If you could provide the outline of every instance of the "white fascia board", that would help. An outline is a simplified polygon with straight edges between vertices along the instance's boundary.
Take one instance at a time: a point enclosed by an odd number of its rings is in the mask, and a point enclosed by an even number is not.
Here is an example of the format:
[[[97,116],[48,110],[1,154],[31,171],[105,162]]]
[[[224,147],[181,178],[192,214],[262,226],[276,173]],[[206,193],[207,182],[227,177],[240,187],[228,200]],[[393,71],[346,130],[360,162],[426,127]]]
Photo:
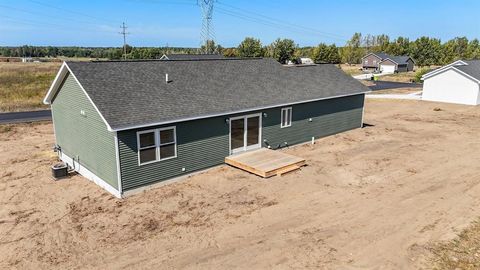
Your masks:
[[[295,102],[274,105],[254,108],[242,110],[220,113],[212,114],[193,117],[185,118],[181,118],[167,121],[150,123],[141,125],[125,126],[126,127],[115,128],[111,130],[115,132],[127,130],[144,128],[149,127],[169,124],[188,121],[196,120],[215,117],[224,116],[234,114],[245,113],[260,110],[268,109],[272,108],[290,106],[292,105],[325,100],[352,96],[360,95],[372,92],[370,90],[365,92],[361,92],[353,94],[340,95],[336,96],[307,100]]]
[[[106,126],[108,131],[113,131],[112,129],[99,110],[86,91],[80,82],[70,68],[66,62],[65,61],[62,65],[62,66],[50,88],[44,100],[45,105],[46,104],[51,104],[52,99],[59,90],[59,88],[61,84],[65,78],[67,74],[70,74],[74,79],[81,89],[89,101],[95,109],[105,124]]]
[[[480,80],[458,69],[453,66],[451,66],[446,69],[444,69],[440,72],[436,74],[432,75],[434,76],[445,72],[451,70],[453,70],[457,72],[467,78],[475,82],[480,84]],[[433,76],[429,76],[428,78],[424,78],[427,79]],[[424,80],[423,76],[422,79],[423,80]]]
[[[68,69],[66,67],[66,62],[63,62],[63,63],[55,78],[48,91],[43,101],[44,104],[51,104],[51,101],[53,97],[57,91],[66,75],[68,71]]]
[[[421,79],[424,80],[441,72],[450,68],[451,67],[459,65],[468,65],[467,63],[461,60],[458,60],[454,62],[450,64],[449,64],[437,69],[423,75]]]
[[[398,63],[395,61],[389,58],[387,58],[383,60],[378,64],[380,64],[388,60],[389,60],[398,66],[399,63]]]

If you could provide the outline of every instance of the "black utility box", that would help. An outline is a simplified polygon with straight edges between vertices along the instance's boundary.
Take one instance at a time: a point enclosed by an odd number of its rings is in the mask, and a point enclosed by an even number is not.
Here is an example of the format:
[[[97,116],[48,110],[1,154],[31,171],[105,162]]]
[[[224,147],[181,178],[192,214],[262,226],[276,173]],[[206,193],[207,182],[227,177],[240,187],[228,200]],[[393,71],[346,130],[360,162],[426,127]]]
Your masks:
[[[51,167],[52,169],[52,175],[56,181],[57,180],[68,176],[68,166],[64,163],[57,163]]]

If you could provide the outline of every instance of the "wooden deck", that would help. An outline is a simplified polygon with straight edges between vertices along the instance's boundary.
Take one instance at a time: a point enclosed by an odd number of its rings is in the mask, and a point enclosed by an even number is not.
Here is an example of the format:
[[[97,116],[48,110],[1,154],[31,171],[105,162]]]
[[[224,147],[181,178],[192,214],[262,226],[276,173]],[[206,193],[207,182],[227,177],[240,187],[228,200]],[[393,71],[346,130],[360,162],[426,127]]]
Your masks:
[[[294,156],[278,151],[277,151],[264,148],[260,149],[235,155],[225,158],[225,163],[230,165],[265,178],[271,177],[277,175],[281,175],[298,169],[306,164],[305,159]]]

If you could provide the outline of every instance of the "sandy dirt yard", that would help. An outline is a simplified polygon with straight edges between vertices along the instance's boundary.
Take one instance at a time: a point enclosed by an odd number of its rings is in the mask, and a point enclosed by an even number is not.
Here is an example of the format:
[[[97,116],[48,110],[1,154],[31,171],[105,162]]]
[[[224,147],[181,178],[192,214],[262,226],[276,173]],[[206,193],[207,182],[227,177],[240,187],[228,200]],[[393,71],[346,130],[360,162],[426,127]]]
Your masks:
[[[50,149],[54,141],[51,123],[0,128],[0,269],[316,269],[428,269],[430,265],[430,247],[438,242],[451,240],[480,215],[480,107],[475,107],[413,101],[368,100],[365,115],[368,127],[317,140],[315,145],[303,145],[283,150],[307,159],[309,165],[296,172],[266,180],[227,166],[221,166],[178,183],[155,189],[119,201],[94,184],[78,176],[56,182],[51,179],[49,166],[56,160]]]

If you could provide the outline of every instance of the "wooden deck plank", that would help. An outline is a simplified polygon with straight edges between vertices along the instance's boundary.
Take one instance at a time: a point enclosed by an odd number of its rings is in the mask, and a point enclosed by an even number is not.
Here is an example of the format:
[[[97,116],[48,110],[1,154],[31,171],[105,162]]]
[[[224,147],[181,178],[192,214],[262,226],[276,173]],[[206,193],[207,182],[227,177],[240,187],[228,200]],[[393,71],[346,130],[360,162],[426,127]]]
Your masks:
[[[247,152],[231,156],[225,158],[225,163],[226,163],[232,166],[246,171],[260,176],[266,178],[277,175],[282,175],[291,171],[296,170],[305,165],[307,165],[305,159],[291,155],[278,151],[263,148],[256,150]]]

